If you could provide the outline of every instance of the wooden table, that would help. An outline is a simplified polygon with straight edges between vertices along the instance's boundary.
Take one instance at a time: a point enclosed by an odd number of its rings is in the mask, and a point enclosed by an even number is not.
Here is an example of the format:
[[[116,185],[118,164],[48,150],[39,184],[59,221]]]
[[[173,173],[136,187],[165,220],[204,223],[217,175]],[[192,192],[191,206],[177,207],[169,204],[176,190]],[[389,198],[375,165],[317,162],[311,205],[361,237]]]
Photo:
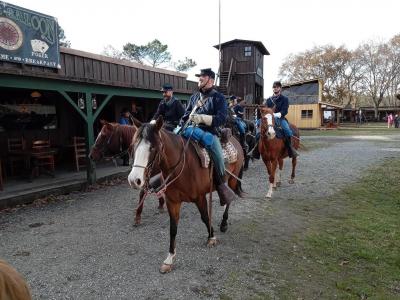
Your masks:
[[[27,163],[29,174],[29,181],[32,181],[35,176],[35,174],[38,174],[38,176],[42,173],[44,173],[53,177],[55,176],[54,172],[49,171],[44,169],[39,166],[37,158],[44,155],[45,154],[49,154],[53,155],[57,154],[58,150],[57,148],[48,148],[44,153],[44,151],[39,153],[32,150],[33,149],[23,150],[15,150],[9,151],[9,155],[18,156],[20,156],[24,158],[24,159]]]

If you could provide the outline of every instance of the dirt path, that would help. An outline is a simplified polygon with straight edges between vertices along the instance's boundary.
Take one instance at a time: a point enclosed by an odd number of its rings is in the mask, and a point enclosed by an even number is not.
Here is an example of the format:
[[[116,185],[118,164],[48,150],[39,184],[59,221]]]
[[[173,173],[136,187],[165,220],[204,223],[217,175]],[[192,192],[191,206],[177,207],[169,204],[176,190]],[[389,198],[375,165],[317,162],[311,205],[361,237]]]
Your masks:
[[[325,145],[321,148],[301,153],[295,185],[286,183],[289,176],[288,161],[285,166],[283,186],[273,196],[269,202],[263,197],[267,191],[265,166],[259,161],[252,165],[246,175],[244,189],[249,193],[247,198],[235,202],[231,209],[228,232],[224,234],[217,231],[218,246],[210,250],[206,246],[206,230],[194,205],[183,205],[177,239],[177,260],[175,270],[168,275],[161,275],[158,270],[168,251],[169,227],[168,215],[158,213],[155,199],[146,202],[141,227],[132,227],[133,210],[138,192],[130,190],[126,184],[105,188],[89,193],[77,193],[61,197],[59,201],[40,207],[26,207],[13,212],[0,212],[0,258],[7,260],[26,276],[36,299],[172,299],[231,298],[236,299],[260,296],[279,299],[286,284],[282,275],[285,271],[284,258],[293,249],[292,240],[293,236],[304,230],[311,221],[305,212],[311,206],[324,207],[327,197],[340,191],[345,185],[357,180],[370,165],[388,157],[398,157],[399,142],[327,138],[318,137],[318,142]],[[214,200],[214,228],[220,223],[222,211]]]

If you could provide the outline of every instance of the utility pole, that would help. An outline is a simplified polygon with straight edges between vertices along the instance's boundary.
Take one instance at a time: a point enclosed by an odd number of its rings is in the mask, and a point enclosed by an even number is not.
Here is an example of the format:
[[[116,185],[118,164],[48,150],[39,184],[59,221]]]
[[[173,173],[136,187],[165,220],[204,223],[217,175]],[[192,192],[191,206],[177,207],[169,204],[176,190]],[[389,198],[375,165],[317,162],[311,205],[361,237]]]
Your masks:
[[[219,0],[219,63],[218,74],[217,72],[218,77],[216,81],[216,84],[218,80],[218,85],[220,84],[220,80],[221,66],[222,62],[221,49],[221,0]]]

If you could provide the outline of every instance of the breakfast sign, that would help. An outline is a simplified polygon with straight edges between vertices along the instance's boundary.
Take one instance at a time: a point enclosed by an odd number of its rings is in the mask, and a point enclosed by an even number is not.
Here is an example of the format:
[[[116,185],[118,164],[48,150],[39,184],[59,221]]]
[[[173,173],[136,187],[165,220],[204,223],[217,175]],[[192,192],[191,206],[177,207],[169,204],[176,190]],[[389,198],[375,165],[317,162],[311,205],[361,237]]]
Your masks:
[[[36,12],[0,1],[0,60],[25,64],[54,68],[60,68],[58,29],[57,20],[53,17]]]

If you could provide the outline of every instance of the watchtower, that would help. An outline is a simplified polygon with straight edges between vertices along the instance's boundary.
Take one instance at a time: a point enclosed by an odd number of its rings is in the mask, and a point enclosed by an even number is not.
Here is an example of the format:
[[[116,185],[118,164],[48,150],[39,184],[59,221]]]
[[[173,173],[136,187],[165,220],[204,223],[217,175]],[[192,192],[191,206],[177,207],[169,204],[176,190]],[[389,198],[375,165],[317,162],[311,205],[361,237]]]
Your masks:
[[[247,101],[247,104],[261,104],[263,100],[263,88],[264,84],[263,73],[263,65],[264,55],[270,55],[270,54],[261,41],[256,41],[235,39],[221,44],[221,64],[219,88],[220,92],[226,95],[236,95]],[[214,45],[215,48],[219,49],[219,45]]]

